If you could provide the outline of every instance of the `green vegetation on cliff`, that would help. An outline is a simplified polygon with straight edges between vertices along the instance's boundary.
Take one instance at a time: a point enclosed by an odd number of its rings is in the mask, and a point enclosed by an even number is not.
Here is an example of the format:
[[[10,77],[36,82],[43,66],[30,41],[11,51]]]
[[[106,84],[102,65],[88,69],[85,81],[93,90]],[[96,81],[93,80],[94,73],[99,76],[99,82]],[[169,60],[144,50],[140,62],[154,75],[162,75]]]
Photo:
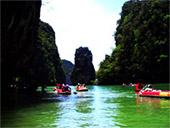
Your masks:
[[[64,83],[65,81],[65,73],[62,66],[61,60],[59,56],[58,49],[55,43],[55,33],[51,26],[47,23],[41,21],[39,22],[38,37],[38,42],[37,42],[33,64],[33,68],[35,73],[34,76],[33,81],[36,77],[36,81],[41,84],[49,84]]]
[[[106,57],[106,59],[100,63],[100,67],[97,72],[97,76],[99,84],[117,84],[133,82],[137,82],[140,80],[145,83],[165,83],[169,82],[169,41],[168,37],[169,29],[169,17],[170,19],[169,10],[169,1],[161,1],[155,0],[153,1],[130,1],[125,3],[122,8],[121,19],[117,21],[118,25],[117,30],[115,34],[116,46],[111,55]]]
[[[81,47],[77,49],[76,48],[75,59],[75,64],[73,70],[71,74],[71,79],[73,85],[74,83],[74,85],[78,83],[92,84],[95,79],[95,71],[92,61],[92,54],[90,50],[86,47]]]

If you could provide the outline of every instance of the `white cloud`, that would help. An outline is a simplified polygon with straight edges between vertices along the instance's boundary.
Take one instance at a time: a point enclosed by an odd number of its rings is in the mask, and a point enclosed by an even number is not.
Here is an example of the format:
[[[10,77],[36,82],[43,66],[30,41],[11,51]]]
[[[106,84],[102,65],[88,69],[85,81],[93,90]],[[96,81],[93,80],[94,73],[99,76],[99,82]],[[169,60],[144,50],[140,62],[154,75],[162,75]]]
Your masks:
[[[46,22],[50,24],[53,28],[55,32],[56,36],[56,43],[58,47],[61,59],[66,59],[74,63],[74,58],[75,50],[81,46],[85,46],[89,48],[91,51],[93,55],[93,63],[95,67],[96,71],[98,68],[98,66],[101,61],[105,58],[105,54],[109,54],[112,52],[111,47],[115,47],[113,34],[116,28],[116,22],[119,18],[119,14],[114,14],[113,12],[109,12],[105,11],[102,7],[95,3],[95,1],[91,0],[50,0],[49,3],[44,6],[41,7],[41,20]]]

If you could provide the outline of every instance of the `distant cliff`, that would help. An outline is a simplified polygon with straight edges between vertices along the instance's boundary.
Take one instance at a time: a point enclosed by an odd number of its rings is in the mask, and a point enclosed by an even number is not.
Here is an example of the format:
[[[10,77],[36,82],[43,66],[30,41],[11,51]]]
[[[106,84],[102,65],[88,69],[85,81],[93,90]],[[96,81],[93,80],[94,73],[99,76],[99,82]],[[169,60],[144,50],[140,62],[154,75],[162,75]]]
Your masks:
[[[81,47],[77,49],[76,48],[75,59],[75,64],[73,70],[71,74],[71,80],[73,84],[82,83],[88,84],[92,84],[92,81],[96,80],[95,79],[95,71],[92,61],[92,54],[90,50],[86,47]]]
[[[70,62],[71,61],[66,60],[62,60],[62,65],[64,69],[66,76],[66,80],[65,80],[67,84],[72,84],[70,76],[74,66],[75,65]]]
[[[31,58],[33,54],[32,54],[35,49],[35,45],[37,41],[37,33],[39,21],[40,14],[41,0],[37,0],[35,1],[1,1],[1,54],[1,67],[2,71],[1,72],[2,88],[6,88],[8,85],[13,84],[13,77],[20,76],[27,76],[28,71],[30,67]]]

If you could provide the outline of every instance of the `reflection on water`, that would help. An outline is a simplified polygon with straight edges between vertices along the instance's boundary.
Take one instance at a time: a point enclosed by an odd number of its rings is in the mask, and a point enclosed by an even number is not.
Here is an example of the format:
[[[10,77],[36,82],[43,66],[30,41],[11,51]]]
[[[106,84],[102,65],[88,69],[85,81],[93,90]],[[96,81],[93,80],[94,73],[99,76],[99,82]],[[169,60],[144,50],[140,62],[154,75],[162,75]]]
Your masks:
[[[137,107],[136,106],[137,110],[137,114],[144,113],[154,114],[153,115],[156,113],[158,114],[159,110],[163,109],[167,108],[165,109],[170,109],[170,101],[165,99],[158,98],[142,97],[138,97],[137,95],[136,99],[136,103]]]
[[[102,128],[109,127],[107,128],[126,127],[169,127],[170,100],[156,98],[136,97],[134,93],[134,88],[129,87],[115,86],[88,86],[89,91],[85,92],[79,92],[76,94],[72,93],[71,95],[59,95],[51,91],[46,94],[39,103],[30,105],[26,107],[18,106],[18,108],[3,111],[2,121],[1,119],[2,126],[11,127],[57,127],[61,128],[70,127],[74,128],[79,127],[91,127]],[[72,91],[74,91],[76,87],[72,87]]]

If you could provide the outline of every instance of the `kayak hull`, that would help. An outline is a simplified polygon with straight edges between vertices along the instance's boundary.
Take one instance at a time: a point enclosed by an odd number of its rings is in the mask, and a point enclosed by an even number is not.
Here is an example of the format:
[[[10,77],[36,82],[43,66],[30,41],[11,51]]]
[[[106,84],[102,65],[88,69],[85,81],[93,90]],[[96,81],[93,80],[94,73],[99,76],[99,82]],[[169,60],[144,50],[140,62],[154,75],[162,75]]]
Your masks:
[[[170,98],[170,91],[139,91],[141,92],[137,92],[136,95],[144,97],[152,97],[165,98]]]
[[[63,94],[70,95],[71,93],[71,91],[70,90],[66,91],[64,91],[61,89],[57,89],[58,93],[59,94]]]
[[[88,88],[79,88],[77,89],[75,90],[77,91],[88,91]]]

